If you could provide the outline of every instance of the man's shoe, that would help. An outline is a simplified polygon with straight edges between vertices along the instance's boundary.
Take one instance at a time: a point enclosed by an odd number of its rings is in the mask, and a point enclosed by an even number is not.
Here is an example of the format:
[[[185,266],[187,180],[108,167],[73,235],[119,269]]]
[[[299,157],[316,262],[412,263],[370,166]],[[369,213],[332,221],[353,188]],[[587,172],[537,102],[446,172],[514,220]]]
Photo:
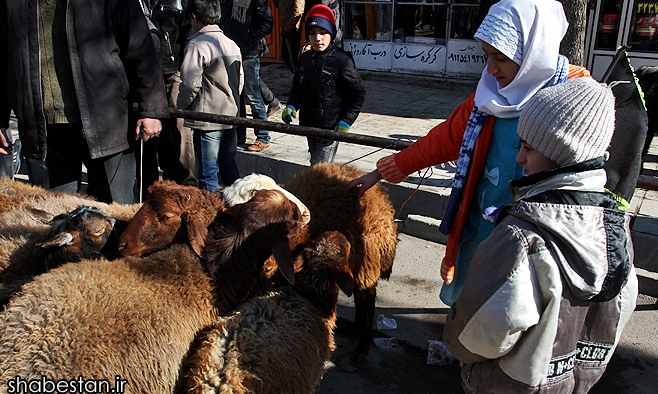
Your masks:
[[[281,108],[282,108],[282,106],[280,102],[276,97],[273,102],[268,105],[267,112],[268,119],[271,116]]]
[[[253,144],[247,147],[247,149],[248,151],[259,152],[269,147],[271,145],[268,143],[264,143],[260,141],[256,140]]]

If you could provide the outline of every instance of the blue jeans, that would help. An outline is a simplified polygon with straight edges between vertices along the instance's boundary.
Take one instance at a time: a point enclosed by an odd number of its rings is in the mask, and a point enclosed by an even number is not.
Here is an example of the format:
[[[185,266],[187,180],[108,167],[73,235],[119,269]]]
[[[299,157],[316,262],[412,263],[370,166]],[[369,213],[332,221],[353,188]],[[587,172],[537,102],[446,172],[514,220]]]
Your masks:
[[[237,141],[236,130],[234,128],[224,130],[208,131],[193,129],[193,137],[196,162],[195,170],[199,188],[211,191],[219,188],[218,172],[221,177],[224,186],[228,186],[235,182],[239,177],[239,172],[235,158],[237,147]]]
[[[320,163],[329,162],[333,162],[335,158],[337,151],[339,142],[331,140],[312,137],[307,137],[310,155],[310,164],[313,165]]]
[[[268,120],[266,108],[261,94],[259,82],[260,78],[260,58],[249,58],[247,59],[243,59],[244,83],[243,93],[246,102],[251,108],[253,119]],[[257,140],[263,143],[270,143],[270,138],[269,131],[267,130],[253,129]]]

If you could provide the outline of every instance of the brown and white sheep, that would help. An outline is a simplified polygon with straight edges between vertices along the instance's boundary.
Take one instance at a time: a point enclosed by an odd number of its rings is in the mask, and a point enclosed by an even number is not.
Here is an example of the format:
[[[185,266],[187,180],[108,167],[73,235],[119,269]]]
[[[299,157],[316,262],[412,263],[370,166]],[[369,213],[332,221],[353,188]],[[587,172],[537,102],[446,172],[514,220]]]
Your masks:
[[[264,262],[273,253],[285,272],[292,273],[292,260],[288,246],[288,235],[295,236],[303,225],[298,220],[301,214],[297,206],[278,191],[264,190],[256,193],[250,202],[230,208],[222,214],[221,225],[212,228],[213,240],[227,247],[211,253],[213,281],[203,267],[199,258],[186,244],[174,244],[170,248],[142,257],[127,257],[115,260],[82,261],[78,264],[67,264],[40,276],[25,286],[0,315],[0,381],[6,381],[18,375],[25,379],[75,379],[79,376],[89,379],[113,379],[116,375],[127,381],[126,393],[165,393],[173,390],[182,362],[196,333],[217,320],[218,314],[230,312],[252,292]]]
[[[239,204],[220,212],[210,228],[204,251],[205,262],[207,271],[220,288],[217,296],[219,305],[230,307],[219,310],[221,315],[228,313],[248,296],[262,293],[278,280],[284,280],[291,284],[294,280],[294,268],[290,250],[291,244],[296,244],[298,239],[305,239],[306,224],[297,205],[277,190],[258,190],[247,203]],[[282,278],[275,277],[269,266],[263,267],[272,254]],[[250,282],[243,281],[239,286],[235,283],[235,278],[251,278]],[[232,292],[224,291],[223,286],[229,282]],[[243,261],[254,261],[258,264],[244,264]],[[262,244],[269,245],[269,248],[263,248]]]
[[[354,353],[354,358],[361,358],[367,355],[372,341],[372,330],[375,308],[376,288],[379,278],[388,279],[391,273],[398,240],[397,227],[394,221],[394,209],[384,188],[380,185],[371,188],[359,199],[357,190],[348,190],[346,186],[351,180],[363,175],[363,172],[350,165],[334,163],[322,163],[313,166],[296,175],[284,185],[285,189],[297,196],[308,208],[312,215],[307,229],[311,237],[322,232],[336,230],[353,236],[352,251],[350,255],[349,264],[355,280],[354,298],[355,306],[355,319],[352,331],[360,333],[359,341]]]
[[[289,199],[297,204],[304,218],[308,222],[308,210],[297,198],[281,188],[268,176],[253,174],[238,180],[223,190],[221,195],[189,186],[178,185],[170,181],[155,182],[149,189],[149,195],[142,208],[133,218],[119,240],[119,248],[122,254],[138,256],[163,248],[174,242],[188,242],[199,256],[201,256],[207,234],[207,229],[218,213],[231,206],[245,202],[252,198],[256,190],[279,190]]]
[[[301,268],[295,275],[295,285],[278,288],[263,295],[252,298],[242,304],[236,312],[214,324],[202,333],[193,346],[194,352],[186,362],[177,392],[184,393],[253,393],[290,394],[313,393],[323,375],[325,362],[329,359],[335,347],[333,334],[336,320],[336,308],[339,288],[349,295],[352,291],[353,278],[348,266],[350,246],[345,236],[339,232],[325,232],[306,244],[299,257]]]

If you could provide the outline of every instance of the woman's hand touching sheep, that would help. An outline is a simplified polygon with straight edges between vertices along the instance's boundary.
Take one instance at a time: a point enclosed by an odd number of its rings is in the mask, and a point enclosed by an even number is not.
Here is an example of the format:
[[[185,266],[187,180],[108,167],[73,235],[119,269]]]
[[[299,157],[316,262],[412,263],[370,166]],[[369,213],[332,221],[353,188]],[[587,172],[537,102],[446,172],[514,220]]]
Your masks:
[[[359,197],[362,197],[367,190],[376,184],[383,179],[382,174],[377,170],[375,170],[351,181],[347,186],[348,189],[355,188],[355,187],[359,188]]]

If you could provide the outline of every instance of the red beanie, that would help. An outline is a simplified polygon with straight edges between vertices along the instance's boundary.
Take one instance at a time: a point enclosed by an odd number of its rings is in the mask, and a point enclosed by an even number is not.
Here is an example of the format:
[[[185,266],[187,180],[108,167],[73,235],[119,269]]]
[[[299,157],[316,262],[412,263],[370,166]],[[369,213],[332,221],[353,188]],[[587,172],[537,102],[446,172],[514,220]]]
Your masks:
[[[306,32],[308,33],[312,27],[319,27],[328,31],[333,39],[336,35],[336,27],[335,16],[332,10],[327,6],[323,4],[319,4],[312,7],[307,14],[305,21]]]

